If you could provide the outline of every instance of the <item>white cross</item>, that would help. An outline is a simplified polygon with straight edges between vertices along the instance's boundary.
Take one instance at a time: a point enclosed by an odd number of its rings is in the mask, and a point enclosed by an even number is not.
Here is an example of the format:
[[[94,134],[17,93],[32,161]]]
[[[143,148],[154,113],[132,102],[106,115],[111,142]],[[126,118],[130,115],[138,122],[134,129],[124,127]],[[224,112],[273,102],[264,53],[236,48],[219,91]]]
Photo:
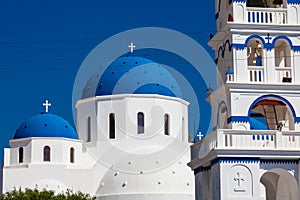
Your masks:
[[[196,135],[199,139],[200,141],[202,139],[204,135],[200,132]]]
[[[130,52],[133,53],[135,47],[136,47],[133,43],[132,41],[129,46],[128,44],[129,49],[130,47]]]
[[[47,101],[49,100],[46,100],[44,104],[43,102],[43,106],[45,106],[45,110],[47,114],[48,113],[48,109],[51,105],[52,104]]]

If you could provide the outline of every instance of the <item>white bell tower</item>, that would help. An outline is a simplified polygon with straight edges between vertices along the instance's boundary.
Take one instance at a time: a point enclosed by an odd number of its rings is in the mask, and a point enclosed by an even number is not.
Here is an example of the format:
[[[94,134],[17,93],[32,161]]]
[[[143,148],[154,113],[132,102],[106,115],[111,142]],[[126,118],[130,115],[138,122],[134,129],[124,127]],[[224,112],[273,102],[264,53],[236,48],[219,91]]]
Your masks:
[[[300,120],[300,62],[300,0],[215,0],[217,32],[208,43],[215,51],[215,60],[218,70],[221,75],[217,80],[218,89],[210,95],[208,99],[213,109],[213,132],[197,143],[192,146],[193,161],[188,164],[195,171],[196,183],[196,199],[300,199],[299,194]]]

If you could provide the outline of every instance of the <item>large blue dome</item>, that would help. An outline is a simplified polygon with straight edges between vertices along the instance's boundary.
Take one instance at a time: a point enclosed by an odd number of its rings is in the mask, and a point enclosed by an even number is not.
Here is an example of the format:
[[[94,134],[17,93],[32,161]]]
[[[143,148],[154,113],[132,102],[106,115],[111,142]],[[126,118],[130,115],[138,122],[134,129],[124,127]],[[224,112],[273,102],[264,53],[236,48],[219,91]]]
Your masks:
[[[147,59],[139,57],[120,57],[110,64],[105,70],[102,75],[96,75],[90,79],[85,88],[83,92],[82,98],[85,98],[93,96],[99,96],[117,94],[158,94],[166,96],[178,97],[182,97],[179,85],[173,76],[168,70],[165,66],[159,64]],[[91,85],[98,85],[94,91],[90,91],[90,88],[95,88]]]
[[[19,126],[14,136],[14,139],[26,138],[35,137],[56,137],[63,138],[78,139],[77,133],[75,131],[71,125],[64,119],[56,115],[55,115],[48,113],[43,113],[34,116],[28,119]]]

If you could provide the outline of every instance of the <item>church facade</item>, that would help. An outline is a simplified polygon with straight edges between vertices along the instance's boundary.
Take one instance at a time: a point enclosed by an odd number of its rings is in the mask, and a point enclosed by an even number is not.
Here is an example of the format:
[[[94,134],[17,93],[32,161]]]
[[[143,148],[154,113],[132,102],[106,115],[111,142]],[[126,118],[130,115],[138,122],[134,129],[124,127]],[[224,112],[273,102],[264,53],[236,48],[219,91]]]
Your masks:
[[[194,178],[192,170],[186,165],[190,160],[190,150],[188,140],[188,103],[182,99],[174,96],[173,92],[167,88],[158,84],[143,85],[143,87],[137,87],[136,92],[130,94],[127,90],[130,85],[117,91],[112,86],[115,81],[119,79],[118,75],[139,65],[148,70],[159,74],[160,78],[168,80],[170,84],[173,84],[168,71],[159,65],[147,59],[136,57],[121,57],[112,63],[102,77],[96,81],[98,85],[97,90],[91,93],[90,89],[98,76],[91,77],[82,94],[82,99],[77,102],[77,133],[67,121],[56,115],[47,112],[36,115],[24,121],[17,130],[14,137],[10,142],[10,148],[5,149],[2,188],[4,193],[15,188],[33,188],[54,190],[58,192],[70,189],[87,193],[100,199],[145,200],[162,199],[194,200]],[[131,84],[137,84],[134,80]],[[44,105],[49,106],[48,101]]]
[[[218,89],[210,94],[207,99],[213,107],[213,132],[197,143],[192,146],[192,161],[188,164],[195,171],[196,190],[196,199],[267,199],[271,200],[300,199],[299,187],[300,133],[300,47],[300,28],[299,1],[291,0],[263,0],[216,0],[216,12],[217,34],[212,37],[209,44],[215,51],[217,67],[222,76],[218,80]]]

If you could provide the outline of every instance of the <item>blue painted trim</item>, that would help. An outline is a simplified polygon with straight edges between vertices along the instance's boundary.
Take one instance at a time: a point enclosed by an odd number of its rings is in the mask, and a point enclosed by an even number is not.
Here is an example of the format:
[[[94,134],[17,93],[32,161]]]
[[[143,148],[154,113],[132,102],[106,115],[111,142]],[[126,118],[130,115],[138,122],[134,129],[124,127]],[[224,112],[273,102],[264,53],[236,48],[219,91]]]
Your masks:
[[[271,94],[267,94],[269,95],[264,95],[256,99],[250,106],[248,112],[248,118],[250,118],[250,114],[252,109],[255,105],[258,102],[264,99],[271,98],[277,99],[282,101],[287,105],[288,105],[292,113],[294,119],[294,123],[299,123],[300,121],[300,117],[296,117],[296,114],[294,109],[290,102],[286,99],[280,96]]]
[[[239,2],[246,3],[247,0],[231,0],[234,2]]]
[[[295,51],[300,51],[300,46],[294,46],[292,42],[289,38],[290,37],[284,36],[278,36],[275,38],[274,39],[272,43],[272,47],[275,48],[275,43],[276,45],[277,40],[281,39],[286,40],[289,44],[292,50],[293,49]]]
[[[262,43],[264,48],[266,48],[268,50],[274,49],[276,41],[280,39],[282,39],[287,40],[290,45],[291,49],[293,49],[295,51],[300,51],[300,46],[294,46],[291,40],[286,36],[278,36],[273,39],[272,43],[267,43],[266,44],[265,39],[258,35],[251,35],[246,39],[245,44],[234,44],[233,42],[232,47],[233,47],[241,50],[247,47],[250,40],[254,38],[257,39],[259,39]]]
[[[220,56],[220,52],[223,59],[224,58],[226,49],[227,46],[229,52],[233,51],[232,50],[232,44],[231,44],[229,39],[224,42],[226,43],[223,43],[223,45],[219,47],[218,52],[218,59]]]
[[[263,45],[263,47],[266,47],[266,49],[269,45],[265,43],[265,41],[261,36],[257,35],[253,35],[249,36],[246,40],[244,44],[233,44],[231,45],[237,49],[243,49],[247,47],[250,40],[253,39],[257,39],[261,41]]]
[[[232,122],[249,122],[249,118],[250,120],[249,116],[232,116],[228,118],[227,121],[228,124]]]
[[[260,159],[258,158],[220,158],[219,161],[221,163],[259,163],[260,161]]]
[[[233,42],[232,47],[233,47],[237,49],[238,50],[242,50],[246,47],[248,46],[244,44],[234,44]]]
[[[231,4],[233,0],[229,0],[229,6]]]

